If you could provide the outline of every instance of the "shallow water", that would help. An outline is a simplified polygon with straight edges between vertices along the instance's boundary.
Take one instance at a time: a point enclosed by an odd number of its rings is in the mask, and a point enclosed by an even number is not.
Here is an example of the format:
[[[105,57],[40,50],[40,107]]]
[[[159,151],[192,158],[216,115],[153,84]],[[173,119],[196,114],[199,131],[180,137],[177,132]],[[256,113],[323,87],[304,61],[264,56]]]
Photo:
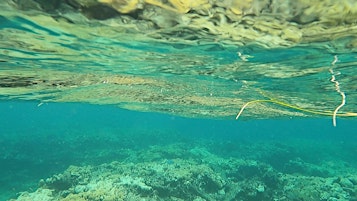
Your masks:
[[[331,80],[333,76],[339,82],[340,88],[347,96],[347,103],[341,108],[339,115],[356,117],[356,76],[354,68],[356,64],[355,25],[342,23],[335,26],[326,23],[299,24],[289,21],[283,21],[290,27],[274,27],[280,25],[265,25],[264,29],[252,26],[262,23],[271,18],[285,20],[268,14],[263,18],[250,19],[249,15],[242,19],[257,21],[253,25],[241,27],[241,23],[235,24],[244,36],[240,38],[228,40],[223,33],[228,29],[225,24],[216,27],[222,32],[216,32],[216,38],[206,34],[205,30],[198,30],[188,35],[197,35],[194,40],[186,39],[184,30],[189,29],[183,25],[163,38],[157,38],[151,35],[173,30],[162,28],[143,30],[136,23],[152,23],[150,19],[132,18],[132,25],[120,24],[121,18],[129,16],[120,15],[116,18],[105,20],[86,19],[75,10],[64,7],[49,11],[32,9],[23,10],[4,3],[0,22],[1,46],[0,98],[10,98],[30,100],[40,100],[44,102],[83,102],[97,104],[110,104],[131,110],[159,112],[191,117],[222,119],[232,119],[244,104],[256,100],[267,100],[266,104],[252,104],[244,113],[243,118],[253,119],[294,116],[331,116],[341,102],[341,96]],[[301,41],[293,41],[286,39],[274,30],[288,30],[298,27],[302,35]],[[315,38],[306,33],[314,28],[325,29],[321,38]],[[61,9],[67,9],[66,14]],[[71,18],[67,21],[61,18]]]
[[[206,155],[186,153],[187,149],[193,150],[202,149],[213,157],[226,159],[230,158],[248,160],[269,165],[280,174],[291,175],[297,178],[303,176],[311,178],[355,178],[357,171],[357,161],[355,156],[357,152],[357,137],[353,132],[356,128],[355,121],[340,120],[338,127],[332,127],[330,118],[322,119],[259,120],[253,121],[248,121],[192,119],[154,113],[144,113],[125,110],[110,106],[97,106],[85,104],[53,103],[44,104],[38,107],[38,102],[8,101],[1,103],[0,107],[3,114],[1,118],[2,125],[0,129],[1,137],[1,200],[16,197],[16,193],[23,191],[34,191],[38,186],[39,180],[47,178],[65,171],[70,165],[83,166],[90,165],[94,166],[115,161],[125,164],[149,162],[154,162],[161,164],[166,160],[178,160],[197,161],[204,160],[199,163],[215,167],[214,159],[205,161]],[[356,195],[351,193],[350,197],[338,200],[354,200]],[[251,198],[247,195],[247,199],[259,199],[251,195]],[[222,174],[229,170],[221,169]],[[157,156],[152,155],[156,152],[161,153]],[[174,150],[167,151],[168,147]]]
[[[28,200],[69,201],[165,200],[226,201],[240,200],[313,201],[357,201],[357,76],[356,69],[357,47],[357,7],[353,1],[345,0],[338,2],[327,0],[314,2],[289,0],[257,1],[198,1],[199,6],[190,1],[144,1],[134,6],[126,1],[105,1],[77,0],[66,1],[18,0],[5,0],[0,7],[0,200],[24,201]]]

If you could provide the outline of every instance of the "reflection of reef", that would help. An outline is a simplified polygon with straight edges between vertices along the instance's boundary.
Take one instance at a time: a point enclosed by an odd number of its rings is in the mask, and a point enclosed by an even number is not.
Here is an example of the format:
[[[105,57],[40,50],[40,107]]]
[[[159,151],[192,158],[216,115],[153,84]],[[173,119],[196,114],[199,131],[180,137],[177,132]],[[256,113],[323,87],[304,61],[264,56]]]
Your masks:
[[[24,192],[16,199],[17,201],[34,200],[60,200],[64,201],[75,200],[79,201],[92,200],[105,200],[109,201],[120,200],[188,200],[205,201],[221,200],[225,201],[236,200],[274,200],[289,201],[293,200],[306,201],[335,200],[355,200],[357,195],[357,177],[353,175],[346,175],[342,177],[332,177],[305,176],[303,172],[290,174],[279,172],[270,165],[253,160],[232,158],[222,158],[211,153],[203,147],[193,147],[187,150],[187,146],[178,145],[160,147],[154,147],[146,151],[140,151],[125,160],[129,162],[113,162],[96,166],[89,166],[79,167],[71,166],[64,172],[40,181],[40,186],[34,193]],[[309,170],[307,162],[305,170]],[[269,152],[274,152],[271,146]]]
[[[114,104],[124,108],[145,111],[154,111],[194,117],[225,117],[234,118],[244,104],[256,100],[275,100],[268,102],[259,102],[248,105],[241,117],[256,118],[311,116],[319,114],[330,116],[341,100],[330,80],[329,67],[334,54],[348,57],[355,51],[357,30],[354,21],[357,9],[347,1],[337,2],[328,0],[322,1],[287,1],[283,0],[263,1],[252,0],[246,1],[225,0],[201,1],[175,0],[166,1],[160,0],[57,0],[53,1],[37,0],[7,0],[5,4],[0,4],[1,15],[0,20],[4,27],[0,32],[0,62],[6,70],[0,72],[0,97],[32,100],[62,102],[86,102],[96,104]],[[357,98],[356,90],[357,80],[354,71],[355,61],[342,58],[336,65],[336,71],[341,69],[341,76],[337,77],[342,89],[347,95],[347,104],[340,110],[338,115],[356,116],[356,103],[352,101]]]
[[[246,81],[247,86],[241,86],[238,91],[236,87],[229,87],[232,83],[228,82],[229,85],[222,84],[209,87],[213,82],[202,80],[194,80],[188,82],[189,78],[180,79],[180,77],[167,79],[162,77],[121,74],[99,73],[95,74],[91,73],[83,73],[45,69],[38,69],[35,71],[29,71],[26,69],[16,68],[16,70],[9,70],[0,72],[0,95],[10,98],[30,100],[37,100],[41,102],[85,102],[95,104],[113,104],[123,108],[142,111],[155,111],[193,117],[213,117],[218,118],[233,117],[243,105],[245,100],[263,99],[274,98],[278,100],[284,100],[291,104],[298,105],[302,108],[310,108],[314,110],[326,110],[334,107],[335,101],[328,94],[317,96],[313,92],[308,95],[309,100],[301,97],[296,98],[296,92],[283,91],[279,92],[265,92]],[[306,116],[310,113],[304,113],[298,110],[292,110],[288,108],[273,104],[254,104],[244,111],[243,117],[266,118],[284,116]],[[354,107],[353,103],[349,103],[350,108]],[[286,83],[285,88],[292,83]],[[306,96],[306,91],[300,94]],[[289,92],[295,95],[289,97]],[[349,116],[356,116],[353,112]],[[247,71],[242,68],[242,72]],[[335,93],[331,89],[330,93]],[[349,97],[353,97],[352,93]]]
[[[45,80],[37,79],[36,77],[16,76],[9,76],[5,77],[0,77],[0,87],[9,88],[29,87],[31,87],[37,85],[41,86],[58,87],[64,87],[74,85],[70,80],[63,81],[57,80]]]
[[[30,86],[35,85],[38,83],[32,79],[34,78],[32,77],[28,77],[12,76],[9,76],[5,77],[0,77],[0,87],[26,87]]]
[[[136,30],[158,39],[169,40],[205,41],[214,39],[242,44],[253,42],[268,46],[281,45],[290,45],[318,41],[326,41],[347,36],[356,36],[355,20],[357,16],[357,9],[356,4],[348,0],[338,1],[329,0],[317,1],[295,0],[275,0],[271,1],[263,0],[215,0],[211,1],[205,0],[171,0],[167,1],[159,0],[77,0],[55,1],[33,0],[28,1],[20,0],[12,0],[16,7],[23,10],[42,10],[49,13],[56,19],[64,19],[72,23],[77,23],[82,20],[74,13],[81,13],[88,18],[101,20],[114,19],[110,24]],[[356,37],[346,44],[346,47],[352,48],[356,47]]]
[[[48,70],[26,71],[19,71],[18,68],[16,72],[8,71],[2,75],[0,72],[0,94],[9,96],[7,98],[17,98],[31,100],[39,100],[42,102],[86,102],[96,104],[115,104],[121,107],[129,109],[145,111],[157,111],[179,115],[189,116],[223,117],[234,115],[239,107],[243,104],[242,99],[238,97],[224,96],[224,92],[228,94],[233,93],[231,90],[225,91],[219,89],[213,89],[208,92],[206,87],[210,82],[200,81],[200,86],[196,81],[192,82],[188,82],[184,80],[176,80],[158,79],[154,77],[125,75],[123,74],[97,74],[75,73],[63,71]],[[264,112],[272,116],[289,115],[301,116],[304,114],[292,113],[288,110],[281,110],[277,113],[275,108],[269,108],[262,105],[257,108],[250,109],[248,114],[260,115]],[[241,95],[246,94],[251,96],[252,92],[242,90]],[[213,96],[209,93],[216,94],[220,96]]]

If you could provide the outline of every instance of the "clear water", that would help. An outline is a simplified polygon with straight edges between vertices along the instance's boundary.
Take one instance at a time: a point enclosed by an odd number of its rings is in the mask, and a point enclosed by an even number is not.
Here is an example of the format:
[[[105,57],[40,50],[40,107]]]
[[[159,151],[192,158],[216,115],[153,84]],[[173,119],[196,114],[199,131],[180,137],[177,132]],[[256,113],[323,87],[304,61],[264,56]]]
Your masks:
[[[332,76],[329,70],[333,69],[342,91],[347,94],[347,103],[339,112],[348,116],[356,116],[356,76],[354,68],[356,61],[356,50],[346,47],[351,41],[350,36],[327,41],[298,44],[288,47],[284,46],[266,47],[253,43],[245,45],[227,44],[220,42],[167,42],[152,39],[145,35],[122,33],[111,27],[96,23],[78,24],[65,24],[55,21],[49,16],[17,16],[12,13],[7,17],[2,17],[1,28],[3,40],[1,41],[2,69],[0,76],[3,86],[0,95],[4,95],[8,98],[16,98],[46,102],[84,102],[98,104],[112,104],[124,108],[142,111],[162,112],[191,117],[204,117],[220,119],[232,119],[246,102],[257,100],[274,100],[300,108],[296,109],[277,104],[256,104],[244,112],[244,117],[252,119],[287,116],[316,116],[314,112],[321,112],[328,116],[332,116],[333,111],[341,102],[341,97],[335,88],[335,84],[330,81]],[[333,66],[334,56],[339,59]]]
[[[192,119],[155,113],[144,113],[125,110],[110,106],[98,106],[76,103],[50,103],[37,107],[38,102],[8,101],[3,101],[0,107],[3,114],[0,118],[2,125],[0,129],[1,135],[1,200],[15,197],[17,192],[26,191],[34,191],[38,186],[39,180],[62,172],[71,165],[81,166],[88,165],[97,165],[114,161],[131,162],[125,159],[137,152],[144,152],[149,151],[151,147],[156,146],[164,152],[165,146],[184,143],[186,148],[200,147],[206,149],[218,157],[228,158],[233,157],[253,160],[269,164],[281,173],[311,177],[332,178],[336,179],[356,174],[357,161],[356,156],[357,138],[354,132],[356,128],[355,121],[341,120],[338,127],[332,127],[330,119],[315,119],[265,120],[247,121]],[[288,164],[295,160],[301,161],[312,167],[302,167],[288,168]],[[165,158],[155,159],[159,163],[167,159],[174,160],[178,158],[192,160],[178,153]],[[200,155],[193,160],[201,160]],[[344,200],[356,199],[352,197]],[[315,168],[315,172],[309,171]]]
[[[67,14],[77,21],[58,20],[52,11],[17,9],[6,3],[0,7],[0,200],[197,200],[227,200],[332,201],[357,200],[357,137],[356,133],[357,89],[355,24],[347,25],[349,17],[340,31],[332,31],[321,34],[321,38],[312,35],[300,43],[290,43],[271,41],[226,41],[222,39],[204,35],[196,40],[179,40],[184,30],[173,35],[150,31],[140,33],[114,25],[112,21],[98,21]],[[346,104],[337,111],[337,126],[333,126],[333,112],[341,103],[342,96],[331,79],[334,75],[342,92],[346,94]],[[249,102],[239,119],[235,120],[237,113]],[[157,38],[155,34],[161,34],[164,38]]]

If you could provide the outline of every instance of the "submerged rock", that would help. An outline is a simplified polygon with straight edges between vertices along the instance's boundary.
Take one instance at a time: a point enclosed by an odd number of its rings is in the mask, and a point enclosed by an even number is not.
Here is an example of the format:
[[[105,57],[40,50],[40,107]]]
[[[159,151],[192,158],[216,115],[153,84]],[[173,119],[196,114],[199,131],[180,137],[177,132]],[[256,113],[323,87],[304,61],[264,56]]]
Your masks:
[[[185,153],[184,158],[176,158],[162,159],[166,156],[176,157],[173,155],[167,155],[170,151],[170,147],[155,147],[147,151],[141,151],[135,155],[139,154],[142,158],[129,158],[123,162],[113,162],[95,166],[71,166],[64,172],[53,176],[40,182],[40,187],[34,192],[24,192],[16,199],[11,201],[21,201],[30,200],[34,198],[65,201],[74,200],[105,200],[109,201],[124,200],[198,200],[212,201],[217,200],[227,201],[234,200],[274,200],[289,201],[294,200],[305,201],[338,200],[356,200],[357,186],[355,182],[355,177],[350,176],[338,178],[334,177],[320,177],[281,173],[272,168],[269,164],[263,163],[253,160],[245,160],[234,158],[223,158],[216,155],[203,148],[194,147],[191,151],[185,152],[184,147],[176,146],[177,152]],[[146,153],[148,157],[147,161],[139,162],[144,158]],[[159,157],[149,158],[154,154]],[[199,160],[196,153],[200,153]]]

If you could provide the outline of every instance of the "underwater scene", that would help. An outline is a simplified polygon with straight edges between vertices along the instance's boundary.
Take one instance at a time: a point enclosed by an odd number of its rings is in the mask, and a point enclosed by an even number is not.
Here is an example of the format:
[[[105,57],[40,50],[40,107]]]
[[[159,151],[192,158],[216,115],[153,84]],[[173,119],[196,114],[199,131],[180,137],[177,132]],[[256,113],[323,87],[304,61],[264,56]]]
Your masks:
[[[318,1],[296,0],[0,0],[0,201],[203,201],[357,201],[357,0],[322,0]]]

